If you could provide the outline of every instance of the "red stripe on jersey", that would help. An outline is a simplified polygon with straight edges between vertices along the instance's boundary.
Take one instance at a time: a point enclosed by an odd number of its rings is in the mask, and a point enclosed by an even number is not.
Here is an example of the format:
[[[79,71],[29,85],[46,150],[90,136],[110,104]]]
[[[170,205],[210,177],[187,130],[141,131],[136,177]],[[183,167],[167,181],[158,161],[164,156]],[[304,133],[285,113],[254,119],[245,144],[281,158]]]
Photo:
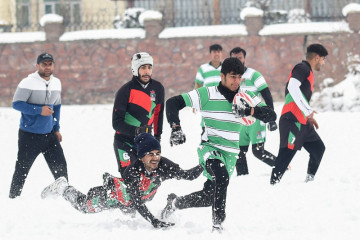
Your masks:
[[[157,189],[154,190],[154,191],[147,195],[142,197],[142,200],[148,199],[150,197],[154,195],[157,191]]]
[[[126,202],[123,196],[123,193],[121,187],[121,182],[123,182],[123,179],[114,177],[113,179],[115,187],[116,192],[116,196],[118,200],[126,206],[128,206],[130,203],[130,201]]]
[[[308,79],[309,83],[310,81],[311,92],[313,92],[313,82],[314,80],[313,73],[311,70],[310,73],[307,79]]]
[[[158,132],[158,125],[160,112],[161,108],[161,104],[157,104],[154,110],[154,113],[152,118],[154,121],[154,134],[156,135]],[[148,125],[150,125],[149,123]]]
[[[135,89],[131,89],[130,93],[129,102],[137,105],[143,108],[148,112],[150,112],[152,103],[149,95],[141,91]]]
[[[293,150],[295,146],[295,144],[290,144],[288,141],[288,149],[289,149]]]
[[[288,112],[291,112],[301,124],[306,125],[307,119],[308,118],[304,116],[302,112],[295,103],[296,102],[291,102],[285,105],[284,106],[282,110],[281,115],[283,115]]]

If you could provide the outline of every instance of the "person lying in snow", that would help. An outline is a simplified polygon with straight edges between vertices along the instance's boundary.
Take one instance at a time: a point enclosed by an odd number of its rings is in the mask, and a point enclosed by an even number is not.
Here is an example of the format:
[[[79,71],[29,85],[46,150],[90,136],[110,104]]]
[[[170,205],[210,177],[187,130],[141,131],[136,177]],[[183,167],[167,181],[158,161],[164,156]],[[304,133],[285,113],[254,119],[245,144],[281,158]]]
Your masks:
[[[74,208],[84,213],[96,213],[108,209],[119,208],[122,212],[134,214],[136,211],[148,221],[156,228],[166,228],[174,225],[174,223],[161,221],[152,214],[145,205],[146,201],[151,201],[154,197],[158,189],[163,181],[173,178],[191,180],[196,179],[203,171],[201,166],[199,165],[189,170],[182,170],[179,165],[164,157],[161,157],[161,147],[159,142],[150,134],[146,133],[141,133],[135,140],[139,159],[131,164],[124,172],[123,178],[119,178],[112,176],[108,173],[104,173],[103,177],[104,181],[102,186],[93,187],[89,190],[87,196],[68,184],[66,178],[61,177],[47,187],[42,191],[41,196],[44,199],[51,196],[61,196],[66,200],[70,202]]]

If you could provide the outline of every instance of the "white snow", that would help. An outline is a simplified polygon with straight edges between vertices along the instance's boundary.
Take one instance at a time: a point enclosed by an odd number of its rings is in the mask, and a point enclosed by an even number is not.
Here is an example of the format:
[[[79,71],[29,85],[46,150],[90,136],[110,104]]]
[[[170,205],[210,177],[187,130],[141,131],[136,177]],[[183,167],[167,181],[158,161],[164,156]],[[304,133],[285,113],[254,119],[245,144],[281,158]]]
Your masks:
[[[63,21],[63,17],[59,15],[55,14],[45,14],[45,15],[41,17],[40,22],[40,24],[43,28],[46,24],[47,23],[62,23]]]
[[[259,35],[265,36],[268,35],[284,35],[312,33],[312,34],[316,33],[321,34],[327,33],[344,32],[353,32],[349,28],[348,23],[344,21],[340,22],[316,22],[294,23],[288,23],[278,24],[266,25],[259,31]]]
[[[263,16],[264,14],[263,10],[253,7],[246,7],[242,9],[240,13],[240,18],[243,20],[245,20],[246,17],[252,17]]]
[[[118,29],[96,30],[77,31],[71,32],[66,32],[61,36],[59,40],[62,41],[88,40],[103,39],[126,39],[145,38],[145,30],[141,28],[127,28],[125,29]]]
[[[0,238],[8,240],[34,239],[41,240],[85,239],[92,240],[121,238],[122,239],[186,239],[265,239],[269,240],[288,239],[295,240],[300,239],[355,240],[359,239],[360,211],[360,163],[357,150],[359,142],[360,128],[356,127],[360,119],[360,112],[320,112],[315,116],[320,126],[318,131],[326,146],[326,151],[314,182],[304,183],[308,161],[308,156],[305,150],[298,152],[291,164],[292,170],[285,173],[281,183],[275,186],[270,186],[269,181],[271,169],[252,155],[251,151],[247,153],[250,175],[238,177],[232,176],[228,189],[227,200],[227,218],[224,224],[225,230],[221,236],[211,233],[211,208],[195,208],[176,211],[169,221],[176,223],[174,227],[165,231],[153,229],[151,225],[138,214],[133,218],[124,215],[118,210],[111,210],[92,215],[80,213],[62,198],[41,200],[40,191],[54,180],[42,156],[36,160],[28,176],[22,195],[16,199],[9,199],[8,194],[17,154],[17,138],[20,113],[10,108],[0,108],[0,142],[1,150],[0,187],[0,198],[2,209],[0,221]],[[67,160],[70,183],[85,194],[92,187],[102,185],[102,173],[106,171],[117,176],[117,167],[112,145],[114,133],[111,124],[112,105],[75,105],[63,106],[61,120],[63,140],[62,144]],[[164,132],[162,136],[162,153],[186,169],[193,167],[198,163],[196,149],[200,139],[200,115],[192,113],[191,109],[186,108],[179,113],[183,129],[187,137],[186,143],[180,146],[170,147],[169,142],[170,129],[168,124],[164,121]],[[167,195],[172,192],[182,195],[201,189],[206,177],[201,176],[193,181],[168,180],[163,183],[153,201],[147,204],[151,212],[158,216],[165,205]],[[266,149],[277,155],[279,141],[278,130],[267,134]],[[283,103],[275,103],[276,110],[279,115]],[[345,126],[339,123],[346,121]]]
[[[144,21],[147,20],[161,20],[163,16],[162,15],[159,11],[149,10],[147,10],[140,14],[139,18],[139,22],[143,27],[144,25]]]
[[[3,32],[1,33],[0,34],[0,43],[12,43],[31,42],[46,41],[46,37],[45,32],[17,32],[13,33],[7,32]]]
[[[205,26],[183,27],[178,27],[166,28],[159,34],[159,38],[164,38],[162,39],[171,38],[202,37],[206,37],[213,36],[211,37],[220,36],[236,36],[247,35],[247,31],[245,25],[241,24],[234,24],[232,25],[223,25]]]
[[[360,4],[356,3],[351,3],[347,5],[342,9],[342,13],[344,17],[345,16],[346,17],[349,13],[356,12],[360,12]]]

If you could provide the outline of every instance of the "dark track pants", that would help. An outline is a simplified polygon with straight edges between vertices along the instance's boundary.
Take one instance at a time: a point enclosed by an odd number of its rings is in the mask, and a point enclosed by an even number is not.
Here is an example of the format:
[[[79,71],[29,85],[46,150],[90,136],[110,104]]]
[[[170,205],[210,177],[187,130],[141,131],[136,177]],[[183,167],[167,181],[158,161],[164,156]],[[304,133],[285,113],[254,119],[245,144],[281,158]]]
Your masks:
[[[226,201],[227,189],[229,182],[229,178],[228,173],[224,164],[220,160],[214,159],[209,159],[206,164],[207,170],[213,177],[213,181],[209,180],[206,181],[202,190],[197,192],[192,193],[186,196],[178,197],[175,203],[175,206],[180,209],[190,208],[195,207],[205,207],[212,206],[213,223],[220,223],[224,221],[226,215],[225,213]]]
[[[321,139],[313,142],[304,142],[303,146],[310,156],[307,172],[308,174],[315,175],[317,171],[323,156],[325,150],[325,146]],[[279,182],[291,161],[296,154],[296,150],[292,150],[288,148],[280,148],[278,156],[275,161],[275,166],[272,171],[270,183],[274,184]]]
[[[9,197],[14,198],[21,195],[22,190],[26,179],[33,164],[38,155],[41,153],[43,154],[48,166],[55,180],[56,179],[62,176],[68,178],[67,170],[67,166],[63,150],[57,137],[54,132],[47,134],[36,134],[23,131],[19,129],[18,140],[18,157],[16,163],[11,185]]]

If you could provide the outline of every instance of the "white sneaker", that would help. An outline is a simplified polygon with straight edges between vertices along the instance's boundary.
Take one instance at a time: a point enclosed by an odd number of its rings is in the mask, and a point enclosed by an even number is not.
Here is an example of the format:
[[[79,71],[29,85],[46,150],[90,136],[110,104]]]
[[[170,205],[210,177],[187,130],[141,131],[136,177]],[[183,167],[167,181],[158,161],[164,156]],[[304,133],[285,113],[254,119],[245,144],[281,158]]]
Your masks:
[[[214,224],[212,228],[212,232],[215,233],[222,233],[223,229],[224,230],[221,224],[219,222],[218,224]]]
[[[307,174],[305,181],[305,182],[309,182],[314,181],[314,178],[315,176],[311,174]]]
[[[69,185],[66,178],[62,176],[55,180],[55,182],[54,182],[45,188],[41,193],[41,198],[44,199],[50,196],[55,197],[56,197],[59,195],[61,196]]]

